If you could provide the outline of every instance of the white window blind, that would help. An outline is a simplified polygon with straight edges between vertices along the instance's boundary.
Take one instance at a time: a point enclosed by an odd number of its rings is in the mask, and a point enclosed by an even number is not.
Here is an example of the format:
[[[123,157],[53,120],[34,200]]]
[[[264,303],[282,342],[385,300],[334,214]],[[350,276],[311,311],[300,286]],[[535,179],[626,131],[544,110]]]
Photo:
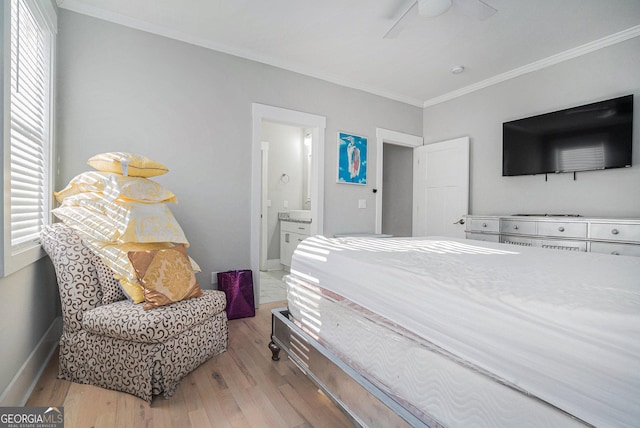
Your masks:
[[[39,241],[39,234],[48,217],[48,171],[50,84],[51,72],[47,35],[24,0],[11,0],[11,48],[10,181],[10,203],[11,251],[14,253]]]

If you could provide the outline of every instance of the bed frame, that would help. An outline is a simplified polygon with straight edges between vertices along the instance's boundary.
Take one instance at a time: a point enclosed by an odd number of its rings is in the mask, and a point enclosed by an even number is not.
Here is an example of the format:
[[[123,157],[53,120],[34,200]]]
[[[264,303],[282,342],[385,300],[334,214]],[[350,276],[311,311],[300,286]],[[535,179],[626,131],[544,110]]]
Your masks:
[[[331,399],[335,402],[356,425],[364,427],[423,427],[438,428],[443,426],[434,420],[424,421],[349,366],[325,347],[297,326],[291,319],[287,308],[272,309],[272,332],[269,347],[272,353],[272,360],[276,361],[280,360],[280,351],[283,350],[292,361]]]

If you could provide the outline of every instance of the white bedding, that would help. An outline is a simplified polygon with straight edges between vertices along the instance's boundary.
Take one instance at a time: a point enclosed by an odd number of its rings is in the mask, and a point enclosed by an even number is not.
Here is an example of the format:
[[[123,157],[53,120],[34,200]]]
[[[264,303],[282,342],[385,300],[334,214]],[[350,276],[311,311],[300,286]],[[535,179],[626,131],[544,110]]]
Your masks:
[[[572,253],[467,240],[455,240],[446,238],[404,239],[327,238],[313,237],[300,244],[293,256],[291,275],[334,292],[396,323],[430,342],[589,423],[598,426],[635,426],[640,419],[640,407],[636,404],[640,393],[640,258],[582,253]]]

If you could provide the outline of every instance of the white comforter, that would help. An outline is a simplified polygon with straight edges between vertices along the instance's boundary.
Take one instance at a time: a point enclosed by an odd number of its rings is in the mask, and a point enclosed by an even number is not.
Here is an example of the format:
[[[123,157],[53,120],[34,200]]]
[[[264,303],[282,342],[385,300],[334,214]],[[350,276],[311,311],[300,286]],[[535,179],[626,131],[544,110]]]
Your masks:
[[[291,274],[341,295],[421,336],[435,344],[589,423],[598,426],[637,426],[640,418],[640,258],[548,250],[449,238],[401,238],[385,239],[312,237],[302,242],[294,253]]]

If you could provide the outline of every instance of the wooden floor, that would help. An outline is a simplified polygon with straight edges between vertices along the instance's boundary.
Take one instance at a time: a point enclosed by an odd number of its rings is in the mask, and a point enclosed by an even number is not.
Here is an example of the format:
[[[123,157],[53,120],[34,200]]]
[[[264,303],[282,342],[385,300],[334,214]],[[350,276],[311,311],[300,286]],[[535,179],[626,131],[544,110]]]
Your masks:
[[[263,304],[256,312],[256,317],[229,321],[229,349],[221,355],[215,356],[184,378],[171,399],[156,397],[150,405],[132,395],[57,379],[57,354],[49,363],[26,405],[31,406],[64,406],[65,428],[88,427],[174,427],[178,428],[235,427],[352,427],[352,423],[311,381],[284,356],[277,362],[272,361],[268,346],[271,329],[271,309],[285,306],[285,301]]]

